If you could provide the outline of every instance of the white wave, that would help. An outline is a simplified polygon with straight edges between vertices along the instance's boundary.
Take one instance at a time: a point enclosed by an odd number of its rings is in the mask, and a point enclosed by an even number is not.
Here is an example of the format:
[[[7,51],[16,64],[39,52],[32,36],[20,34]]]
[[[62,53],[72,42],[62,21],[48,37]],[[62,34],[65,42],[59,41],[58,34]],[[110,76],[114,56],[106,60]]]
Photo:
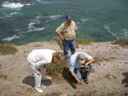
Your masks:
[[[85,21],[84,22],[89,20],[87,19],[81,19],[81,21]]]
[[[14,13],[10,13],[10,15],[17,14],[17,12],[12,12]]]
[[[49,19],[54,20],[58,18],[59,17],[61,17],[61,15],[52,15],[54,16],[49,16]]]
[[[117,37],[116,33],[114,33],[110,30],[109,26],[111,25],[105,24],[104,26],[107,31],[108,29],[108,32],[112,34],[112,36],[116,37],[118,39],[120,37]]]
[[[17,14],[17,12],[13,12],[8,14],[7,13],[3,13],[3,17],[0,18],[5,18],[10,17],[15,14]]]
[[[64,1],[60,1],[62,2],[58,1],[53,1],[49,2],[51,1],[38,0],[37,0],[38,2],[43,4],[47,4],[60,3],[64,3]]]
[[[40,0],[36,0],[40,3],[45,4],[50,4],[51,2]]]
[[[121,37],[128,37],[128,29],[122,29],[120,33],[120,34],[124,36]]]
[[[24,5],[20,3],[10,2],[12,3],[5,1],[7,2],[3,2],[2,6],[1,4],[2,7],[13,8],[20,8],[24,6]]]
[[[49,21],[48,19],[46,22],[47,23],[51,21],[55,20],[63,15],[54,15],[52,16],[48,16]]]
[[[35,27],[36,23],[38,25],[40,25],[40,18],[43,18],[40,16],[38,16],[28,24],[28,31],[24,33],[27,33],[35,31],[41,31],[46,29],[47,28],[48,28],[48,26],[46,27]],[[62,16],[60,15],[54,15],[45,17],[45,18],[49,19],[43,23],[46,23],[50,22],[60,17]]]
[[[36,27],[32,26],[37,23],[31,22],[28,24],[28,27],[29,29],[34,28]]]
[[[17,38],[19,39],[20,37],[16,35],[14,35],[3,39],[3,41],[10,41]]]
[[[45,27],[40,27],[42,28],[37,28],[29,29],[28,33],[29,32],[36,31],[41,31],[45,29]]]
[[[28,25],[28,29],[30,29],[26,32],[28,33],[29,32],[36,31],[40,31],[45,29],[45,27],[35,27],[34,24],[39,24],[41,23],[37,21],[37,23],[35,22],[30,22]]]

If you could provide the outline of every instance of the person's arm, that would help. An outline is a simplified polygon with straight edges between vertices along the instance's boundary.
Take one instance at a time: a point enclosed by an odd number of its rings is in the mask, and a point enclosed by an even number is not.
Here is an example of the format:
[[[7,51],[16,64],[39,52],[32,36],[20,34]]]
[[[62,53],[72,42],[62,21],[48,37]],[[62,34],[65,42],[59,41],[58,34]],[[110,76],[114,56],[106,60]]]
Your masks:
[[[49,60],[43,60],[36,63],[36,69],[40,69],[38,68],[42,65],[44,65],[52,62]]]
[[[41,72],[39,68],[38,71],[37,75],[41,75]],[[42,66],[44,67],[45,69],[47,65],[46,64]]]
[[[75,30],[75,36],[77,31],[78,30]]]
[[[81,84],[81,80],[79,80],[74,72],[71,72],[71,74],[76,80],[79,84]]]
[[[59,33],[56,34],[62,39],[60,40],[65,40],[63,36]]]
[[[90,60],[84,65],[84,69],[87,69],[87,66],[95,61],[94,60],[93,58]]]

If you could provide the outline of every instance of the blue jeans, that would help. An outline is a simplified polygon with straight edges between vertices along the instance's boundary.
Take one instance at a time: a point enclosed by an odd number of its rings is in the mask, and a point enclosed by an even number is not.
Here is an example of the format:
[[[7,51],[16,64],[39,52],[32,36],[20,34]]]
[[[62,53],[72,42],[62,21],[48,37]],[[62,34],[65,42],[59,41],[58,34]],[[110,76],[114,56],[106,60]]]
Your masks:
[[[82,78],[79,68],[75,68],[74,72],[79,80],[83,79]],[[87,65],[91,68],[90,69],[89,71],[85,71],[86,70],[85,68],[84,72],[85,70],[84,77],[88,77],[92,69],[92,64]]]
[[[65,57],[65,59],[68,59],[68,46],[70,48],[72,56],[75,52],[76,46],[75,45],[75,41],[74,40],[68,41],[63,41],[62,39],[63,46],[63,50]]]

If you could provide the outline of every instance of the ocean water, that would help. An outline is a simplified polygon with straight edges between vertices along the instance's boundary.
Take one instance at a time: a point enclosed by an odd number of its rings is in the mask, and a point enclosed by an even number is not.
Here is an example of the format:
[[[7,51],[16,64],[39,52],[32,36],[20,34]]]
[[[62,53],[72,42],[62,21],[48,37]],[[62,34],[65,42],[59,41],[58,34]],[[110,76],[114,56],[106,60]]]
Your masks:
[[[65,21],[65,18],[66,14],[71,14],[74,21],[76,22],[78,29],[76,37],[79,38],[91,39],[95,41],[112,41],[118,39],[122,37],[128,37],[128,0],[0,0],[0,44],[11,43],[17,45],[22,45],[27,44],[31,42],[38,42],[49,41],[54,38],[58,36],[55,32],[55,31],[58,26]]]

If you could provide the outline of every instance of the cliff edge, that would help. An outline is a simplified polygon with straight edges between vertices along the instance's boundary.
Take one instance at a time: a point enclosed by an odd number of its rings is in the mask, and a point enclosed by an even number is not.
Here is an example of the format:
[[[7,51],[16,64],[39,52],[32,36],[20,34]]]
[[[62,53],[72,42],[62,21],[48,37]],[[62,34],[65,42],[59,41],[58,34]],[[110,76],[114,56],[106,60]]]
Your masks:
[[[34,49],[51,49],[53,50],[62,52],[57,42],[53,40],[49,41],[51,42],[36,42],[30,43],[26,45],[17,46],[15,47],[19,50],[13,55],[0,55],[0,96],[41,96],[51,92],[61,92],[63,96],[74,96],[75,93],[75,96],[109,96],[107,95],[113,96],[117,95],[118,96],[128,96],[128,48],[121,47],[120,45],[114,44],[111,42],[94,42],[89,45],[84,46],[84,45],[79,44],[79,48],[76,49],[76,52],[84,52],[92,56],[96,61],[93,65],[93,69],[89,77],[89,84],[85,84],[83,80],[82,79],[82,84],[77,84],[74,80],[73,82],[69,80],[69,79],[65,77],[66,71],[68,71],[68,68],[64,70],[60,76],[57,78],[61,80],[60,81],[55,79],[53,76],[51,81],[42,81],[42,83],[41,87],[44,91],[42,95],[36,92],[33,88],[34,84],[34,77],[30,68],[27,62],[27,55]],[[69,53],[71,55],[70,50]],[[69,75],[71,74],[66,74]]]

